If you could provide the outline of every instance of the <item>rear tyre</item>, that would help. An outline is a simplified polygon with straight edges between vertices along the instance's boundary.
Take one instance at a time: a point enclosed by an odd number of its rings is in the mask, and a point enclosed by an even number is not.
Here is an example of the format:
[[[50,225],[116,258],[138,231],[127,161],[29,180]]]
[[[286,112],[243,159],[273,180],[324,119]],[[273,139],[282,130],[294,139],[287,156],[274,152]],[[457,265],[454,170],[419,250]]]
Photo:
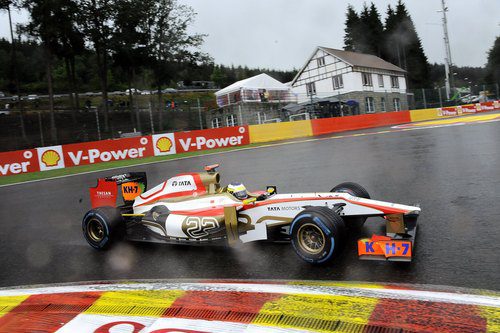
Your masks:
[[[346,234],[344,221],[340,216],[330,209],[326,207],[309,207],[298,214],[291,223],[290,232],[292,245],[297,255],[305,261],[314,264],[322,264],[332,259],[342,248]]]
[[[86,213],[82,222],[82,230],[85,238],[89,244],[91,246],[96,249],[105,249],[110,246],[110,244],[123,238],[125,231],[125,227],[120,212],[117,208],[109,207],[98,207],[100,208],[93,209]]]
[[[347,193],[354,196],[363,198],[370,199],[370,196],[367,190],[359,184],[351,182],[344,182],[334,187],[330,192],[336,192]],[[358,216],[360,217],[343,217],[344,220],[347,227],[353,229],[360,229],[364,224],[366,220],[366,217]]]

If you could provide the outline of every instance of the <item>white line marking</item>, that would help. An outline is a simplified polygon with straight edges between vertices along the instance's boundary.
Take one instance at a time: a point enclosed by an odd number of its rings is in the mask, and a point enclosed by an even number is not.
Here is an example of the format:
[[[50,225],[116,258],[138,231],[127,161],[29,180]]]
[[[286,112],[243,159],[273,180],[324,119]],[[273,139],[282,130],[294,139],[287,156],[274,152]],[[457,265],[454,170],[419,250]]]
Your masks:
[[[246,283],[157,283],[107,284],[96,284],[76,286],[71,286],[41,287],[30,289],[8,289],[0,290],[0,296],[9,296],[77,292],[106,291],[149,290],[170,290],[227,292],[228,291],[243,292],[266,293],[297,294],[331,296],[338,295],[356,297],[383,298],[406,300],[411,300],[487,306],[500,308],[500,297],[459,293],[430,291],[381,288],[344,287],[305,285],[268,284]]]

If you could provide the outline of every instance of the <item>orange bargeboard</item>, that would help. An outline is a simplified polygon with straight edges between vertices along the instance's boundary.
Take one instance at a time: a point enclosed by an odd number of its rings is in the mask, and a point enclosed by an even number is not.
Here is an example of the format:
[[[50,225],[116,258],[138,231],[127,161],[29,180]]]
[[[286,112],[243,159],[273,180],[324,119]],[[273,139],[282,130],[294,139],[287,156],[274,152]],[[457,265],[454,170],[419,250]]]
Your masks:
[[[401,124],[411,122],[410,113],[409,111],[400,111],[398,112],[392,112],[372,114],[368,114],[352,116],[318,119],[311,120],[312,125],[313,135],[315,136],[344,131],[378,127],[392,125]]]

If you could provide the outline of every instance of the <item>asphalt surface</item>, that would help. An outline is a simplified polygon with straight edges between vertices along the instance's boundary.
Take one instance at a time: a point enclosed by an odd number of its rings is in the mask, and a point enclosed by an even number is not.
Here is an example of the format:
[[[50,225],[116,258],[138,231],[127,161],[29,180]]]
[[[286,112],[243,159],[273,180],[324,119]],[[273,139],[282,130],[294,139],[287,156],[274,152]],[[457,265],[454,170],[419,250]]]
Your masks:
[[[279,192],[329,191],[336,184],[346,181],[358,182],[367,188],[373,198],[407,204],[418,203],[422,206],[414,260],[411,264],[368,261],[358,261],[355,239],[383,231],[383,220],[375,218],[369,219],[360,233],[351,235],[341,256],[326,266],[312,266],[297,258],[290,244],[262,242],[247,244],[235,248],[213,247],[194,247],[124,242],[107,251],[97,251],[88,246],[81,233],[81,218],[90,206],[87,188],[95,185],[97,177],[118,173],[123,170],[107,171],[0,188],[0,219],[1,223],[0,262],[0,286],[97,280],[204,278],[333,280],[387,282],[446,285],[500,290],[500,219],[500,122],[406,131],[296,143],[126,168],[131,171],[147,171],[150,187],[177,173],[201,170],[205,164],[221,163],[222,182],[243,181],[250,190],[262,189],[267,185],[277,185]]]

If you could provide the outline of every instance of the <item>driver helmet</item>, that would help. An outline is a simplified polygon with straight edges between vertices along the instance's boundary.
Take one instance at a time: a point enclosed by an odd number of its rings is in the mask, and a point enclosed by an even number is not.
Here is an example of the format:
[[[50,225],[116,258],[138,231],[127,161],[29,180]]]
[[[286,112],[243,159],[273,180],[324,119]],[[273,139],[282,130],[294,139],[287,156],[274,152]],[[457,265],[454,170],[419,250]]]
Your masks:
[[[230,183],[227,188],[227,192],[232,194],[235,197],[240,200],[242,200],[248,198],[248,194],[245,186],[241,183]]]

